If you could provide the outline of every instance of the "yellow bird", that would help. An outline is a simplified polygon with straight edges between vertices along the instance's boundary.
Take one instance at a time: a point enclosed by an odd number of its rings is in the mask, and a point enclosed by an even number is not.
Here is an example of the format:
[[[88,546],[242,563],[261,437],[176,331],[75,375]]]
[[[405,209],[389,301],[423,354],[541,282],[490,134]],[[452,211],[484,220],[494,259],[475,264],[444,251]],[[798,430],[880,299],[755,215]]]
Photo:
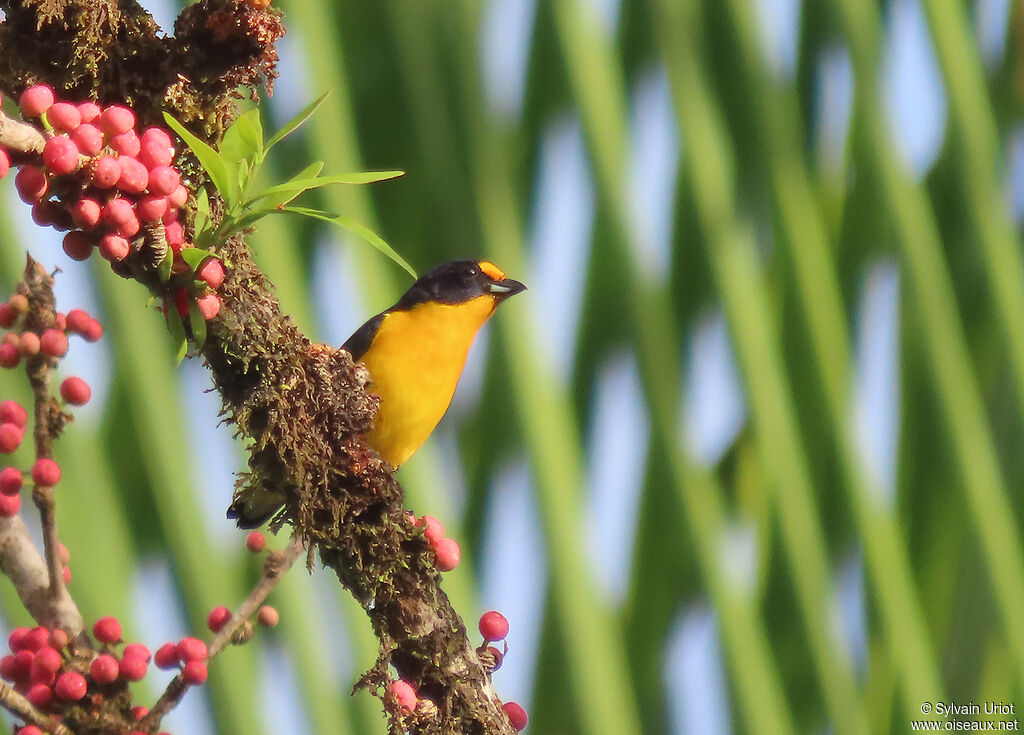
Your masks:
[[[380,405],[370,430],[365,436],[366,443],[396,468],[405,463],[427,439],[441,419],[450,404],[469,351],[477,333],[502,301],[526,289],[525,285],[509,278],[493,263],[480,260],[456,260],[439,265],[418,279],[393,306],[368,320],[342,345],[356,361],[364,362],[370,376],[369,391],[380,397]],[[236,519],[241,528],[250,528],[260,525],[270,518],[281,505],[281,498],[264,492],[258,497],[250,493],[234,501],[227,516]]]

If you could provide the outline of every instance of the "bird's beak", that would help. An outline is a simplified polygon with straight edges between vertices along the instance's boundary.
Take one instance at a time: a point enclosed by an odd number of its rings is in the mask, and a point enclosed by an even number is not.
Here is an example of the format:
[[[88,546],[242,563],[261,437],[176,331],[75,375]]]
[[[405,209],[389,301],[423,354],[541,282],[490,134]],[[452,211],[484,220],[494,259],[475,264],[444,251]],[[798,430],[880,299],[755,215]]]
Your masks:
[[[522,283],[515,280],[506,278],[500,281],[496,281],[490,284],[490,292],[499,299],[505,299],[526,290],[527,287]]]

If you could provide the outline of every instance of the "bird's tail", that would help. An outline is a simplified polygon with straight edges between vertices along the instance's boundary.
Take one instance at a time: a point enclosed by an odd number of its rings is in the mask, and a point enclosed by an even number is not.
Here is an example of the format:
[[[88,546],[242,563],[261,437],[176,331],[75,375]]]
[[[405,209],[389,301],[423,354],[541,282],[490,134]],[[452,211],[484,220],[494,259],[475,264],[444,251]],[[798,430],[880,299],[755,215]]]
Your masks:
[[[233,501],[227,511],[227,518],[235,520],[240,529],[251,529],[261,526],[273,517],[283,505],[283,500],[280,495],[271,492],[261,487],[246,487]]]

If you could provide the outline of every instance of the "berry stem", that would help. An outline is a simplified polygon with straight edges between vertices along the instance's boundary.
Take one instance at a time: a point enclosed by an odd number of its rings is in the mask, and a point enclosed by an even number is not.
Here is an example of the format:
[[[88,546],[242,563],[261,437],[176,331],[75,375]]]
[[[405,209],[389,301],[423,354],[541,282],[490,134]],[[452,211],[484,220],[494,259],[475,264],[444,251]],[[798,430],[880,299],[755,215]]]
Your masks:
[[[72,731],[58,720],[40,712],[31,702],[6,682],[0,680],[0,706],[22,719],[27,723],[37,726],[45,732],[55,735],[75,735]]]
[[[0,144],[10,152],[16,152],[28,154],[41,154],[45,145],[46,139],[38,129],[33,126],[8,117],[0,112]]]
[[[208,646],[208,652],[204,662],[208,664],[217,655],[231,642],[235,634],[257,610],[295,562],[306,550],[306,544],[298,537],[294,535],[284,550],[270,552],[266,559],[261,577],[250,593],[237,609],[231,619],[214,637]],[[146,732],[153,732],[158,728],[163,717],[180,702],[189,687],[180,674],[174,677],[156,703],[149,712],[139,723],[138,728]]]

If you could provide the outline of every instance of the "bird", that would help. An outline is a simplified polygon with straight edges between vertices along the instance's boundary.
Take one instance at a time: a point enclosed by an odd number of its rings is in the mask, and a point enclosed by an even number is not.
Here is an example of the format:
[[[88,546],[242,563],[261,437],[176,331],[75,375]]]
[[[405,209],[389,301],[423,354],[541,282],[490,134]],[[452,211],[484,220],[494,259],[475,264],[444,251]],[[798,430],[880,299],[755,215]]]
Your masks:
[[[527,289],[523,283],[510,278],[497,266],[488,260],[462,259],[441,263],[417,279],[394,305],[367,320],[342,346],[356,362],[363,362],[369,374],[368,391],[380,397],[379,407],[368,432],[363,435],[365,443],[396,469],[406,463],[429,437],[449,407],[475,336],[503,301]],[[254,528],[266,522],[283,505],[283,497],[266,491],[254,493],[250,487],[231,504],[227,514],[242,528]]]

